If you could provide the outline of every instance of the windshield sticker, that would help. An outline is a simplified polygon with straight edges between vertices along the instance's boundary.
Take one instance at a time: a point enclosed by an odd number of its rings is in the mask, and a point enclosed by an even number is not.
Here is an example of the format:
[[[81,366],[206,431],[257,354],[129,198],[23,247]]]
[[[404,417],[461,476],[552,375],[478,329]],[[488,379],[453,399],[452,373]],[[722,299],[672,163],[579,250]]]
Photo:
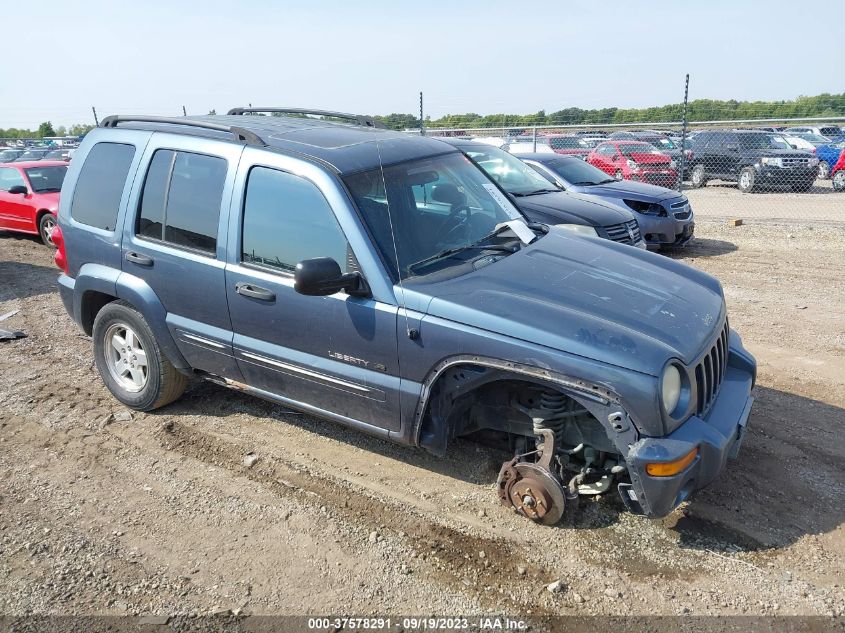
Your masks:
[[[536,237],[535,233],[527,226],[523,220],[516,219],[501,223],[495,226],[497,230],[506,227],[521,241],[526,245],[531,243]]]
[[[481,184],[487,191],[490,195],[504,211],[510,211],[511,207],[509,203],[502,193],[495,185],[488,183]]]

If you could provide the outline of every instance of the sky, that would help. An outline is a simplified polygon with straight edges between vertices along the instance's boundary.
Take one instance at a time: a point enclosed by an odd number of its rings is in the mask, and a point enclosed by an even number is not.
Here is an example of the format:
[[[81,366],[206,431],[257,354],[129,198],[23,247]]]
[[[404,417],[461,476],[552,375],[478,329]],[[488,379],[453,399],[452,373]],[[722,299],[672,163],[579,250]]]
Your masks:
[[[807,31],[795,22],[802,3],[787,0],[627,1],[574,0],[551,2],[450,1],[314,0],[291,2],[265,0],[21,1],[9,0],[4,12],[4,40],[10,40],[0,82],[0,127],[34,128],[48,119],[56,126],[93,122],[92,105],[101,117],[115,113],[174,115],[224,111],[233,106],[296,106],[371,114],[418,113],[420,91],[424,91],[426,115],[551,112],[567,107],[640,107],[682,102],[685,72],[690,74],[690,99],[780,100],[845,89],[833,57],[819,58],[820,43],[838,41],[837,22],[816,15]]]

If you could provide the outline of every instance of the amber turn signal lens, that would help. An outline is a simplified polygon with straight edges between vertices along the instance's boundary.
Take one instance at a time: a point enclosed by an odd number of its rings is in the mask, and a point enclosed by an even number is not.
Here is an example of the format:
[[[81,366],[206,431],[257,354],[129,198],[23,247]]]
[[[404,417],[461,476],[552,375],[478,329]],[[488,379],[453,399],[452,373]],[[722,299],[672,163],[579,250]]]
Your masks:
[[[698,453],[697,447],[679,459],[670,462],[648,463],[646,466],[646,472],[650,475],[656,477],[664,477],[676,475],[688,467],[695,459]]]

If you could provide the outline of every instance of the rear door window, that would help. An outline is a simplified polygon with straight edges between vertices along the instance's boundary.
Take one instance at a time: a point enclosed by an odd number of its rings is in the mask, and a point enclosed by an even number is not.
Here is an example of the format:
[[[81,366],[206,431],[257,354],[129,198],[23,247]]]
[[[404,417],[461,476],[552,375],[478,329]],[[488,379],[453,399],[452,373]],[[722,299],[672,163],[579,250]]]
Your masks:
[[[145,180],[136,230],[137,235],[210,254],[215,254],[220,208],[228,165],[224,158],[187,152],[162,149],[156,151],[150,164]]]
[[[114,231],[122,195],[131,164],[135,153],[135,145],[105,142],[101,142],[94,145],[89,152],[81,169],[73,194],[71,206],[71,216],[76,222],[108,231]]]

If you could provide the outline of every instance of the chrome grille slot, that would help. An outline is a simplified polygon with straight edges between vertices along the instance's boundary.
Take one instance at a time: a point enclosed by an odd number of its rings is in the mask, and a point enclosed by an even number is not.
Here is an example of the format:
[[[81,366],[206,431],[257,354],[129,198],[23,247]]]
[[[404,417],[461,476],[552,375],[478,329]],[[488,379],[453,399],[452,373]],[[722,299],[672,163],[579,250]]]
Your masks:
[[[694,372],[695,384],[695,391],[697,398],[696,414],[700,416],[708,411],[719,392],[720,387],[725,377],[728,359],[728,347],[729,327],[726,319],[724,324],[718,336],[702,359],[696,366]]]
[[[639,242],[641,238],[639,226],[635,219],[628,222],[602,227],[608,236],[608,238],[619,243],[632,244]],[[633,239],[630,238],[633,234]]]
[[[786,157],[782,159],[784,167],[801,167],[808,166],[809,162],[809,157]]]

